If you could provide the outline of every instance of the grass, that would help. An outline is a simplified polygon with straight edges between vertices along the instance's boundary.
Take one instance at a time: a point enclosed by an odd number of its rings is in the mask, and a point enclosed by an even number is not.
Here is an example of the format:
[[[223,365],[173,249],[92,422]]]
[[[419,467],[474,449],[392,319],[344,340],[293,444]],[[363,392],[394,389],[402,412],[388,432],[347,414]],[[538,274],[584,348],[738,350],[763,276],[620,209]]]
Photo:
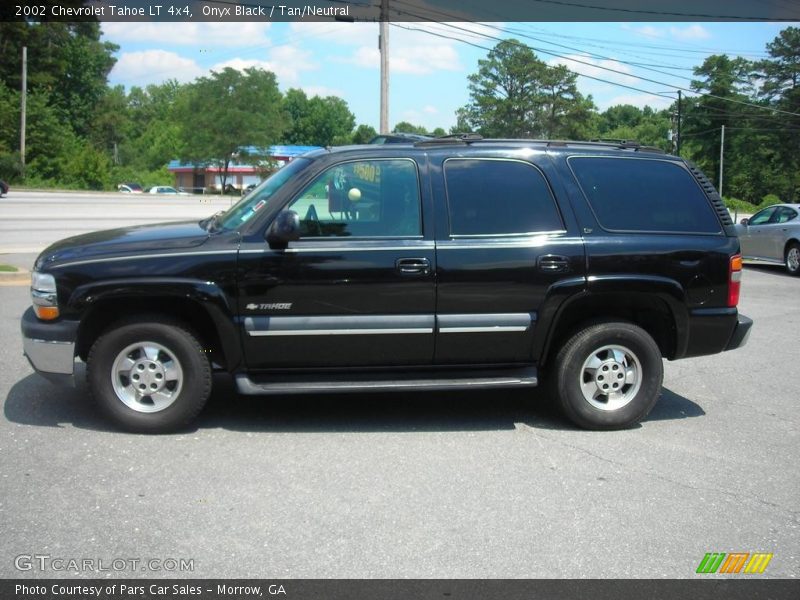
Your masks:
[[[18,272],[19,269],[13,266],[4,264],[0,264],[0,272]]]

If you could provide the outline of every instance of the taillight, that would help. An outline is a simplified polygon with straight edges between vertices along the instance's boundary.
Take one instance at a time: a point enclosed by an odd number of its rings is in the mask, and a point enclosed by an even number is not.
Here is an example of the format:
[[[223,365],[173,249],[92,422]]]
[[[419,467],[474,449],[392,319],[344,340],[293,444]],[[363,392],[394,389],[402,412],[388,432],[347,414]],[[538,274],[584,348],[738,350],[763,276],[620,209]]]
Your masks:
[[[742,257],[739,253],[730,258],[729,267],[728,301],[727,306],[732,308],[737,306],[739,301],[741,281],[742,271]]]

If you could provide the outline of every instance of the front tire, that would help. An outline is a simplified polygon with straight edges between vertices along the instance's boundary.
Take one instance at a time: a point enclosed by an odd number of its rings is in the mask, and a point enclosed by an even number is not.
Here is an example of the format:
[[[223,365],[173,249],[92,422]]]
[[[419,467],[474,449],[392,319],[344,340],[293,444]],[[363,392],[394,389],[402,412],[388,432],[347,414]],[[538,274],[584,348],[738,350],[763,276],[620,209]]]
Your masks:
[[[663,379],[663,367],[661,353],[653,338],[642,328],[627,322],[602,322],[585,327],[569,338],[556,357],[554,379],[556,396],[562,412],[574,423],[583,428],[601,430],[628,428],[645,418],[658,400]]]
[[[119,426],[128,431],[150,433],[164,433],[182,428],[189,424],[202,409],[211,391],[212,377],[208,358],[195,334],[176,321],[153,317],[126,321],[111,326],[94,342],[87,359],[87,381],[94,400],[104,413]]]
[[[788,273],[795,276],[800,275],[800,244],[793,242],[786,248],[785,259],[785,265]]]

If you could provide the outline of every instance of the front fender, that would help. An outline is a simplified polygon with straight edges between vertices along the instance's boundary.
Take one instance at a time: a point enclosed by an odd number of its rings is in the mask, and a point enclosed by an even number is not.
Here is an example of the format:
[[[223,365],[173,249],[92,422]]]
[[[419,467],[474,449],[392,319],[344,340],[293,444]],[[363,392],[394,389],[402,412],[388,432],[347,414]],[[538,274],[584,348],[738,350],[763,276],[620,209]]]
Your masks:
[[[66,304],[68,309],[84,316],[101,304],[116,300],[137,300],[172,299],[191,302],[204,312],[211,320],[215,328],[229,369],[234,370],[241,362],[242,357],[239,332],[235,325],[235,302],[229,298],[223,289],[213,282],[194,279],[165,277],[161,278],[132,278],[96,281],[78,286],[71,294]]]

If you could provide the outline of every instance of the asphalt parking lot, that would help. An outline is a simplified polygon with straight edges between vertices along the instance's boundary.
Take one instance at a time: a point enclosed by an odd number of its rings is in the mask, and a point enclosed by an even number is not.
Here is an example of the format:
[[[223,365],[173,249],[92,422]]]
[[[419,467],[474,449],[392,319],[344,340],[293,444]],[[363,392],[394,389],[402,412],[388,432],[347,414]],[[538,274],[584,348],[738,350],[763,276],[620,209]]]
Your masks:
[[[0,438],[0,577],[96,577],[96,572],[17,570],[15,557],[38,554],[67,559],[192,559],[193,572],[147,572],[138,567],[105,572],[100,576],[266,577],[307,578],[691,577],[706,552],[767,552],[775,554],[763,577],[796,577],[800,571],[800,531],[797,524],[800,493],[799,385],[800,281],[773,268],[746,268],[740,310],[756,321],[748,346],[735,352],[667,364],[663,396],[650,416],[638,429],[595,433],[575,430],[538,396],[523,392],[437,393],[255,398],[238,397],[226,377],[217,378],[212,399],[193,430],[177,435],[147,436],[118,433],[94,413],[83,382],[75,390],[58,388],[34,374],[22,355],[18,321],[29,301],[26,287],[0,287],[0,398],[3,404]]]

